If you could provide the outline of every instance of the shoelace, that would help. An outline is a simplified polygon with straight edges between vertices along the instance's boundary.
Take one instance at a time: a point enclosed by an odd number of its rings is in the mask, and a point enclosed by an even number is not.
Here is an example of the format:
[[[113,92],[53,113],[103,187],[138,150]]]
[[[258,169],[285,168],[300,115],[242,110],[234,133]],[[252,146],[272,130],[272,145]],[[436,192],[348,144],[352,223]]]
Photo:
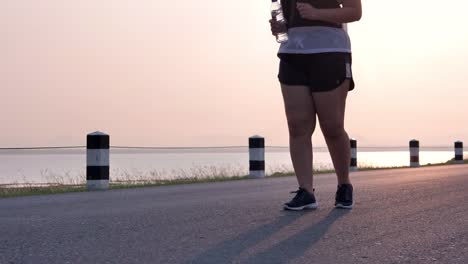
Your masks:
[[[305,191],[301,188],[299,188],[299,189],[295,191],[291,191],[290,193],[299,193]]]
[[[306,191],[307,190],[300,187],[299,188],[299,189],[295,191],[291,191],[290,193],[298,193]],[[315,192],[315,188],[314,187],[313,192]]]
[[[292,193],[296,193],[296,194],[292,200],[294,201],[298,199],[305,190],[303,188],[299,187],[298,190],[289,192]]]
[[[290,193],[297,193],[306,191],[306,190],[300,187],[299,188],[299,189],[295,191],[291,191]],[[313,192],[315,192],[315,189],[313,189]]]
[[[299,199],[299,198],[302,194],[303,193],[307,191],[307,190],[300,187],[299,186],[298,190],[289,192],[292,193],[296,193],[295,198],[294,196],[293,200]],[[315,192],[315,189],[313,189],[313,192]]]

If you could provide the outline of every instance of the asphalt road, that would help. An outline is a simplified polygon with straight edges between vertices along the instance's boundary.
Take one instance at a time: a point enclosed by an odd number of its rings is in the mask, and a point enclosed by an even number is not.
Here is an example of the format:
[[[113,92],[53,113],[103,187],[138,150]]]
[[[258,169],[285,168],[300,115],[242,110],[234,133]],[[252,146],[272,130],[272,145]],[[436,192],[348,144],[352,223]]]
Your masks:
[[[352,211],[332,209],[337,180],[333,174],[315,176],[315,187],[320,209],[313,211],[300,212],[282,211],[282,204],[293,196],[288,192],[297,189],[295,177],[159,187],[86,193],[73,193],[57,195],[0,199],[0,263],[217,263],[348,263],[468,263],[468,165],[359,172],[352,173],[356,204]]]

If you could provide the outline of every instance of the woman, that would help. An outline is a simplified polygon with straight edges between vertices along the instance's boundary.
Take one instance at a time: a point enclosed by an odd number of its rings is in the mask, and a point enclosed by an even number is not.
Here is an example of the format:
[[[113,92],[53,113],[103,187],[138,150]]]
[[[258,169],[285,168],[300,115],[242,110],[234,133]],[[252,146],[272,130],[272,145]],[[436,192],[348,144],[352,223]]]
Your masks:
[[[280,82],[285,108],[289,132],[290,153],[299,186],[295,196],[292,200],[284,205],[287,210],[301,210],[307,208],[315,209],[318,205],[314,196],[312,160],[312,145],[311,138],[315,128],[317,116],[331,156],[338,180],[338,186],[335,198],[335,207],[351,209],[353,205],[353,187],[349,179],[350,147],[349,138],[344,128],[345,105],[347,92],[355,89],[351,71],[351,46],[345,23],[349,23],[360,20],[362,13],[361,0],[281,0],[284,14],[286,20],[289,40],[281,44],[278,53],[280,60],[278,78]],[[270,19],[272,34],[275,35],[283,31],[284,26]]]

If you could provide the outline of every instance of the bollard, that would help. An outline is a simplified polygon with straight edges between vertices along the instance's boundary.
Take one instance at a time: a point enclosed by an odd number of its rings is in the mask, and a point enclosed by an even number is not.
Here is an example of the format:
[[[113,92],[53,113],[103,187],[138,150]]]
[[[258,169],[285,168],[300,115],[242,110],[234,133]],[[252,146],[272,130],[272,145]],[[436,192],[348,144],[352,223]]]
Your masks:
[[[458,164],[462,164],[464,163],[463,156],[463,142],[459,141],[456,141],[454,145],[455,149],[455,163]]]
[[[260,136],[256,135],[249,138],[249,173],[250,177],[259,178],[265,177],[265,157],[264,138]]]
[[[351,138],[350,141],[351,156],[350,165],[350,171],[356,171],[358,170],[357,165],[357,141],[353,138]]]
[[[409,142],[410,150],[410,167],[418,167],[420,166],[419,159],[419,141],[414,139]]]
[[[109,148],[110,144],[109,135],[101,132],[95,132],[87,135],[87,167],[86,172],[87,184],[87,188],[89,191],[96,190],[104,190],[108,189],[109,185]]]

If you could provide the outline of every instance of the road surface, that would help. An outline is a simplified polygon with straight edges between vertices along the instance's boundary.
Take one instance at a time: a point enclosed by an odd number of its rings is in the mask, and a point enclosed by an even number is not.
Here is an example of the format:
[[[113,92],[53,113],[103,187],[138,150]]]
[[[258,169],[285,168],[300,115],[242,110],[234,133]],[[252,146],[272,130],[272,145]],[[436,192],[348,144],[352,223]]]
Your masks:
[[[216,263],[269,263],[468,263],[468,165],[445,166],[356,172],[351,174],[355,190],[355,207],[352,211],[333,209],[336,180],[334,174],[316,175],[315,180],[316,195],[319,203],[319,210],[302,212],[282,211],[282,204],[293,196],[288,192],[298,189],[295,177],[235,181],[109,191],[0,199],[0,263]]]

